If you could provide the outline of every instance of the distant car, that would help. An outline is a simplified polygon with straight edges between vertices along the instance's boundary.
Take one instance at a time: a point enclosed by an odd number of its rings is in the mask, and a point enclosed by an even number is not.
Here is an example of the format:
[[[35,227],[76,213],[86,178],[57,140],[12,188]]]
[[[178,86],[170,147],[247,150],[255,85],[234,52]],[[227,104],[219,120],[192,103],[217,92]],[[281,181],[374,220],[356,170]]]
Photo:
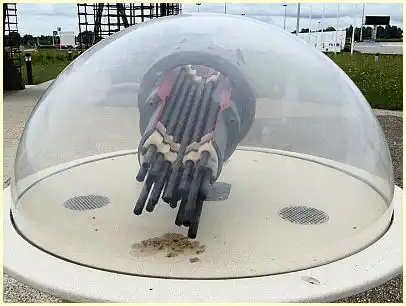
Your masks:
[[[58,49],[68,49],[68,46],[59,44],[55,44],[55,47]]]

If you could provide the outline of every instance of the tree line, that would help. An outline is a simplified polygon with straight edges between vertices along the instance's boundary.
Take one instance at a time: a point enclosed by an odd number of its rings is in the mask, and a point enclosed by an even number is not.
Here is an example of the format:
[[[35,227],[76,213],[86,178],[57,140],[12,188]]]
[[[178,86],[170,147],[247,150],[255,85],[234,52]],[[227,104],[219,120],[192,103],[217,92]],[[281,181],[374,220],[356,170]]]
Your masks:
[[[38,45],[43,46],[50,46],[54,44],[59,44],[60,40],[59,36],[44,35],[38,36],[27,34],[21,37],[19,33],[13,32],[8,36],[3,37],[5,45],[19,45],[21,44],[27,47],[34,47]],[[403,39],[403,30],[396,26],[386,25],[388,26],[377,26],[377,39]],[[81,32],[76,38],[76,41],[85,45],[91,45],[95,40],[97,41],[102,38],[95,39],[93,36],[93,31]],[[364,26],[363,29],[363,40],[372,38],[372,27]],[[356,26],[354,36],[356,41],[360,41],[360,28]],[[351,38],[353,26],[352,25],[345,29],[347,38]],[[328,27],[322,30],[327,32],[331,31],[335,31],[335,27]],[[308,33],[309,29],[303,27],[300,33]],[[315,31],[313,29],[312,32],[321,32],[321,28]],[[296,30],[290,33],[296,34]]]
[[[50,46],[54,44],[60,44],[60,37],[58,36],[46,35],[34,36],[30,34],[26,34],[22,36],[17,32],[13,32],[8,36],[4,37],[5,41],[5,45],[23,45],[27,47],[35,47],[39,45],[42,46]],[[78,43],[82,43],[87,45],[92,43],[95,39],[92,31],[84,31],[74,38]],[[97,41],[102,39],[98,37]]]
[[[396,26],[392,26],[388,25],[386,26],[377,26],[377,32],[376,39],[403,39],[403,30]],[[363,40],[371,39],[372,37],[373,28],[368,26],[364,26],[362,32],[362,36]],[[360,41],[360,34],[361,30],[360,26],[355,28],[354,39],[356,41]],[[345,29],[347,38],[351,38],[353,29],[353,25],[351,25]],[[333,27],[328,27],[322,30],[326,32],[333,31],[337,30]],[[309,33],[309,28],[304,28],[298,33]],[[321,32],[321,29],[314,31],[313,29],[312,32]],[[290,33],[296,34],[296,30]]]

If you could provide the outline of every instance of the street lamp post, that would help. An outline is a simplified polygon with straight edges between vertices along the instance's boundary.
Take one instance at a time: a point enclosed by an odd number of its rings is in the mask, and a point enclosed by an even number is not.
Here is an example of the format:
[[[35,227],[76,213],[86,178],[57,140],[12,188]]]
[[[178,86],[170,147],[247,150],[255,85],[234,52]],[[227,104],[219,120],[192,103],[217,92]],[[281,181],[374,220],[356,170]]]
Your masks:
[[[28,53],[26,53],[25,56],[26,67],[27,79],[27,85],[32,85],[33,83],[32,65],[31,60],[31,55]]]
[[[335,36],[335,45],[334,49],[336,53],[337,50],[338,36],[339,20],[340,8],[340,4],[338,4],[337,7],[337,22]],[[341,49],[340,47],[339,51]]]
[[[363,38],[363,30],[365,11],[365,3],[363,4],[362,15],[361,25],[360,34],[360,42],[362,42]]]
[[[312,13],[312,4],[310,4],[309,20],[309,35],[308,33],[309,37],[309,45],[311,42],[311,29]]]
[[[351,56],[353,53],[354,45],[355,41],[354,43],[355,33],[355,18],[354,16],[353,25],[352,33],[351,44]]]
[[[224,14],[227,14],[227,4],[225,1],[224,6]]]
[[[300,3],[298,3],[297,12],[297,16],[296,31],[296,36],[300,35],[299,34],[300,17]]]
[[[283,4],[284,8],[285,8],[284,15],[284,25],[283,29],[286,30],[286,22],[287,8],[287,4]]]
[[[61,32],[62,28],[61,27],[57,27],[57,31],[59,34],[59,49],[61,50],[62,49],[61,38]]]
[[[201,11],[199,10],[201,3],[196,3],[197,8],[197,12]]]
[[[322,37],[318,34],[320,31],[320,27],[321,21],[319,20],[317,21],[318,25],[317,30],[316,40],[315,47],[318,47],[319,38],[320,38]]]
[[[324,3],[323,7],[322,22],[321,34],[322,40],[322,46],[324,43],[324,27],[325,11],[326,6]]]

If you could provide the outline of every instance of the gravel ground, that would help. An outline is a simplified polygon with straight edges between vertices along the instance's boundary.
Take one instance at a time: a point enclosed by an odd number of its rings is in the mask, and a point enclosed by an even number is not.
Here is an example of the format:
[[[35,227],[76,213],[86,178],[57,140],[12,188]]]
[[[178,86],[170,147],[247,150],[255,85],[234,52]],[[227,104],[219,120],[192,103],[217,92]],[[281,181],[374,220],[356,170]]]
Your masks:
[[[386,136],[389,147],[391,153],[394,170],[395,184],[398,186],[403,188],[403,119],[399,116],[385,115],[381,116],[377,116]],[[400,275],[380,286],[357,295],[337,301],[339,302],[352,303],[360,302],[359,303],[403,303],[403,275]],[[385,112],[377,112],[376,114],[381,114]]]
[[[9,100],[3,104],[4,114],[4,171],[3,186],[7,186],[7,181],[11,174],[12,170],[12,162],[21,133],[29,114],[34,106],[32,101],[40,95],[43,91],[42,86],[37,86],[38,90],[33,90],[29,99],[16,101]],[[403,121],[401,112],[392,112],[377,110],[378,118],[385,132],[393,159],[395,174],[395,183],[399,186],[403,187],[402,169],[403,169],[402,157],[403,153]],[[378,287],[352,297],[347,298],[337,302],[355,302],[370,303],[379,302],[386,303],[403,301],[403,282],[402,275],[400,275]],[[22,302],[36,303],[43,302],[54,303],[63,301],[60,299],[49,295],[29,287],[5,274],[3,278],[4,286],[4,302],[11,302],[15,303]]]
[[[394,170],[394,174],[395,184],[403,189],[403,117],[387,116],[378,116],[378,119],[385,133],[391,154]]]

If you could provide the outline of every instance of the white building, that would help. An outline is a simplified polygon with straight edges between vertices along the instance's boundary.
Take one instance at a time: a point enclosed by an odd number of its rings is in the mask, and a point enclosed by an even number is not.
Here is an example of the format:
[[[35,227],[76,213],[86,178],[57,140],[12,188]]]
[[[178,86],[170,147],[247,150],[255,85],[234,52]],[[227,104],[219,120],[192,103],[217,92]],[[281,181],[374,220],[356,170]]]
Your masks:
[[[299,33],[299,37],[316,48],[323,52],[339,52],[343,50],[345,46],[346,33],[345,29],[341,31],[315,32],[307,33]]]
[[[60,38],[60,44],[63,46],[74,46],[75,44],[75,35],[73,31],[61,31],[59,32]]]

